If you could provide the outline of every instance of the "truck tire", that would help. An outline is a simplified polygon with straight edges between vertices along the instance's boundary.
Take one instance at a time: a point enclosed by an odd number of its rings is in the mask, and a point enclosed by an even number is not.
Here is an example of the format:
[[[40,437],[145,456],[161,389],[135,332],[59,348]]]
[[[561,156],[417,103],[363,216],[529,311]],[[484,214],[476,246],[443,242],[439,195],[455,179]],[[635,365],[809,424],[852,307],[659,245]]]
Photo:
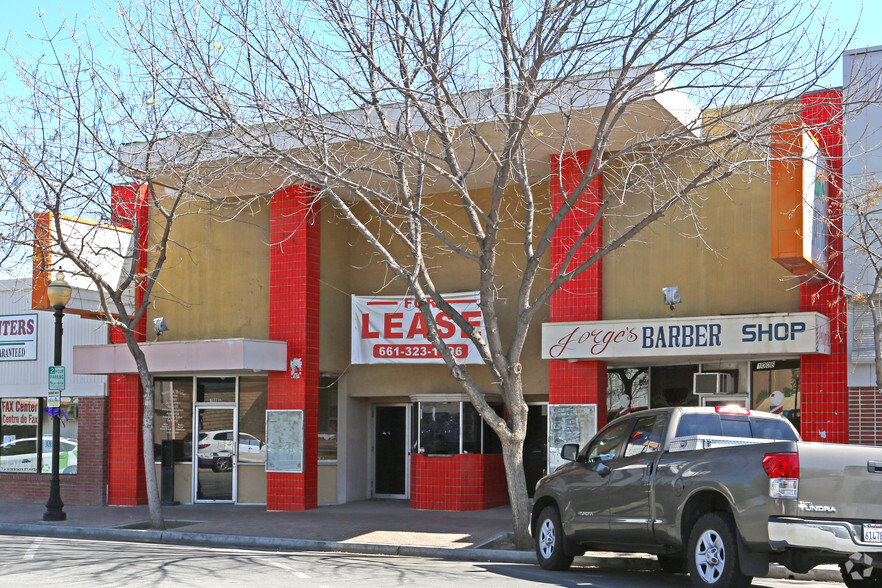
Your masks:
[[[876,569],[872,570],[870,577],[863,577],[861,571],[845,564],[840,564],[840,570],[843,581],[847,588],[869,588],[878,587],[882,588],[882,570]],[[856,570],[860,578],[855,578],[854,573]]]
[[[537,522],[535,536],[535,549],[539,565],[544,569],[559,571],[566,570],[571,566],[574,556],[565,554],[565,540],[558,510],[555,506],[547,506],[541,511]]]
[[[735,522],[731,514],[724,512],[712,512],[700,517],[690,533],[688,553],[689,571],[693,587],[741,587],[751,585],[752,578],[743,574],[740,570]]]

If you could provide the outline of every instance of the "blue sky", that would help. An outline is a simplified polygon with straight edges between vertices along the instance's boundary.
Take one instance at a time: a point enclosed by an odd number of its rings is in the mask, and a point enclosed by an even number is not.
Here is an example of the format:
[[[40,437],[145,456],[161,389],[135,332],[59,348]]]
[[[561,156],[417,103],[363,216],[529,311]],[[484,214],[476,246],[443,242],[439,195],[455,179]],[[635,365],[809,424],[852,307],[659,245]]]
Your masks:
[[[3,28],[18,41],[34,51],[40,51],[35,42],[28,39],[28,34],[43,36],[43,21],[51,32],[62,22],[61,12],[68,20],[104,18],[108,25],[115,24],[116,18],[112,8],[113,0],[39,0],[28,7],[16,10],[7,10],[0,26],[0,35]],[[827,24],[832,30],[851,31],[857,27],[855,37],[847,48],[855,48],[882,45],[882,3],[878,0],[812,0],[818,14],[827,14]],[[0,55],[0,71],[8,72],[4,77],[12,90],[17,82],[9,79],[9,63],[5,55]],[[830,87],[841,85],[841,69],[837,68],[833,74],[824,80],[824,85]],[[795,2],[808,3],[804,0],[790,0]]]

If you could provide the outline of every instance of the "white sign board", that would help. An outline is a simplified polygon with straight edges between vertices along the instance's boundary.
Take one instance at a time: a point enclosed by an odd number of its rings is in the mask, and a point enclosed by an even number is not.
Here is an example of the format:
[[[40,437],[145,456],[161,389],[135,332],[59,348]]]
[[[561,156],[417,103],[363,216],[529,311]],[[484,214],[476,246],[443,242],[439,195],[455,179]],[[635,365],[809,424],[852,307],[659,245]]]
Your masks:
[[[822,314],[806,312],[660,319],[556,323],[544,323],[542,327],[542,358],[547,359],[609,359],[642,361],[647,358],[680,357],[698,358],[703,357],[752,357],[764,355],[797,355],[813,353],[830,354],[829,319]]]
[[[304,416],[302,410],[266,410],[266,472],[302,472],[304,461]]]
[[[0,361],[37,360],[37,334],[38,314],[0,315]]]
[[[548,404],[548,472],[552,472],[558,467],[566,462],[561,458],[560,454],[564,444],[571,443],[578,443],[581,449],[590,441],[597,431],[596,404],[571,405]]]
[[[352,296],[352,329],[351,362],[355,364],[406,363],[443,363],[443,359],[427,337],[428,328],[414,298],[404,296],[364,297]],[[433,313],[440,336],[460,363],[482,363],[477,350],[464,333],[446,313],[434,308]],[[443,295],[445,300],[486,337],[481,310],[478,306],[479,296],[478,291]]]

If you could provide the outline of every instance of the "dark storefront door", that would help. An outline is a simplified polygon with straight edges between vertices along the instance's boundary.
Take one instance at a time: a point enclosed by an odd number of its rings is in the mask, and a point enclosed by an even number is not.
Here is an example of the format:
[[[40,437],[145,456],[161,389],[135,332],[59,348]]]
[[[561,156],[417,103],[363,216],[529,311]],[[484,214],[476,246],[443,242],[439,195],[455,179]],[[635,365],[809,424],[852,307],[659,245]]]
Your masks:
[[[407,421],[408,411],[406,406],[375,406],[374,470],[374,496],[407,498]]]
[[[545,475],[547,468],[547,405],[528,405],[528,418],[526,436],[523,448],[523,456],[525,477],[527,486],[528,496],[533,497],[536,484],[541,477]]]

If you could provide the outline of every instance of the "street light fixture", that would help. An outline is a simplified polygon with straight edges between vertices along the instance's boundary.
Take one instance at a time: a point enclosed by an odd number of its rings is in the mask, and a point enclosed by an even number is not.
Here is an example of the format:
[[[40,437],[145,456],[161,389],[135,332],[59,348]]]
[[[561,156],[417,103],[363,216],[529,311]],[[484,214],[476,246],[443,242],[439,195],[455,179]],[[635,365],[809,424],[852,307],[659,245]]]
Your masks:
[[[43,517],[43,521],[66,521],[66,514],[63,510],[63,504],[60,494],[59,463],[60,433],[60,413],[56,413],[52,417],[52,448],[50,492]],[[63,331],[62,324],[63,312],[71,297],[72,288],[64,279],[63,273],[58,272],[55,280],[50,283],[47,288],[47,293],[50,304],[55,310],[54,314],[55,318],[54,366],[62,366],[62,341]]]

